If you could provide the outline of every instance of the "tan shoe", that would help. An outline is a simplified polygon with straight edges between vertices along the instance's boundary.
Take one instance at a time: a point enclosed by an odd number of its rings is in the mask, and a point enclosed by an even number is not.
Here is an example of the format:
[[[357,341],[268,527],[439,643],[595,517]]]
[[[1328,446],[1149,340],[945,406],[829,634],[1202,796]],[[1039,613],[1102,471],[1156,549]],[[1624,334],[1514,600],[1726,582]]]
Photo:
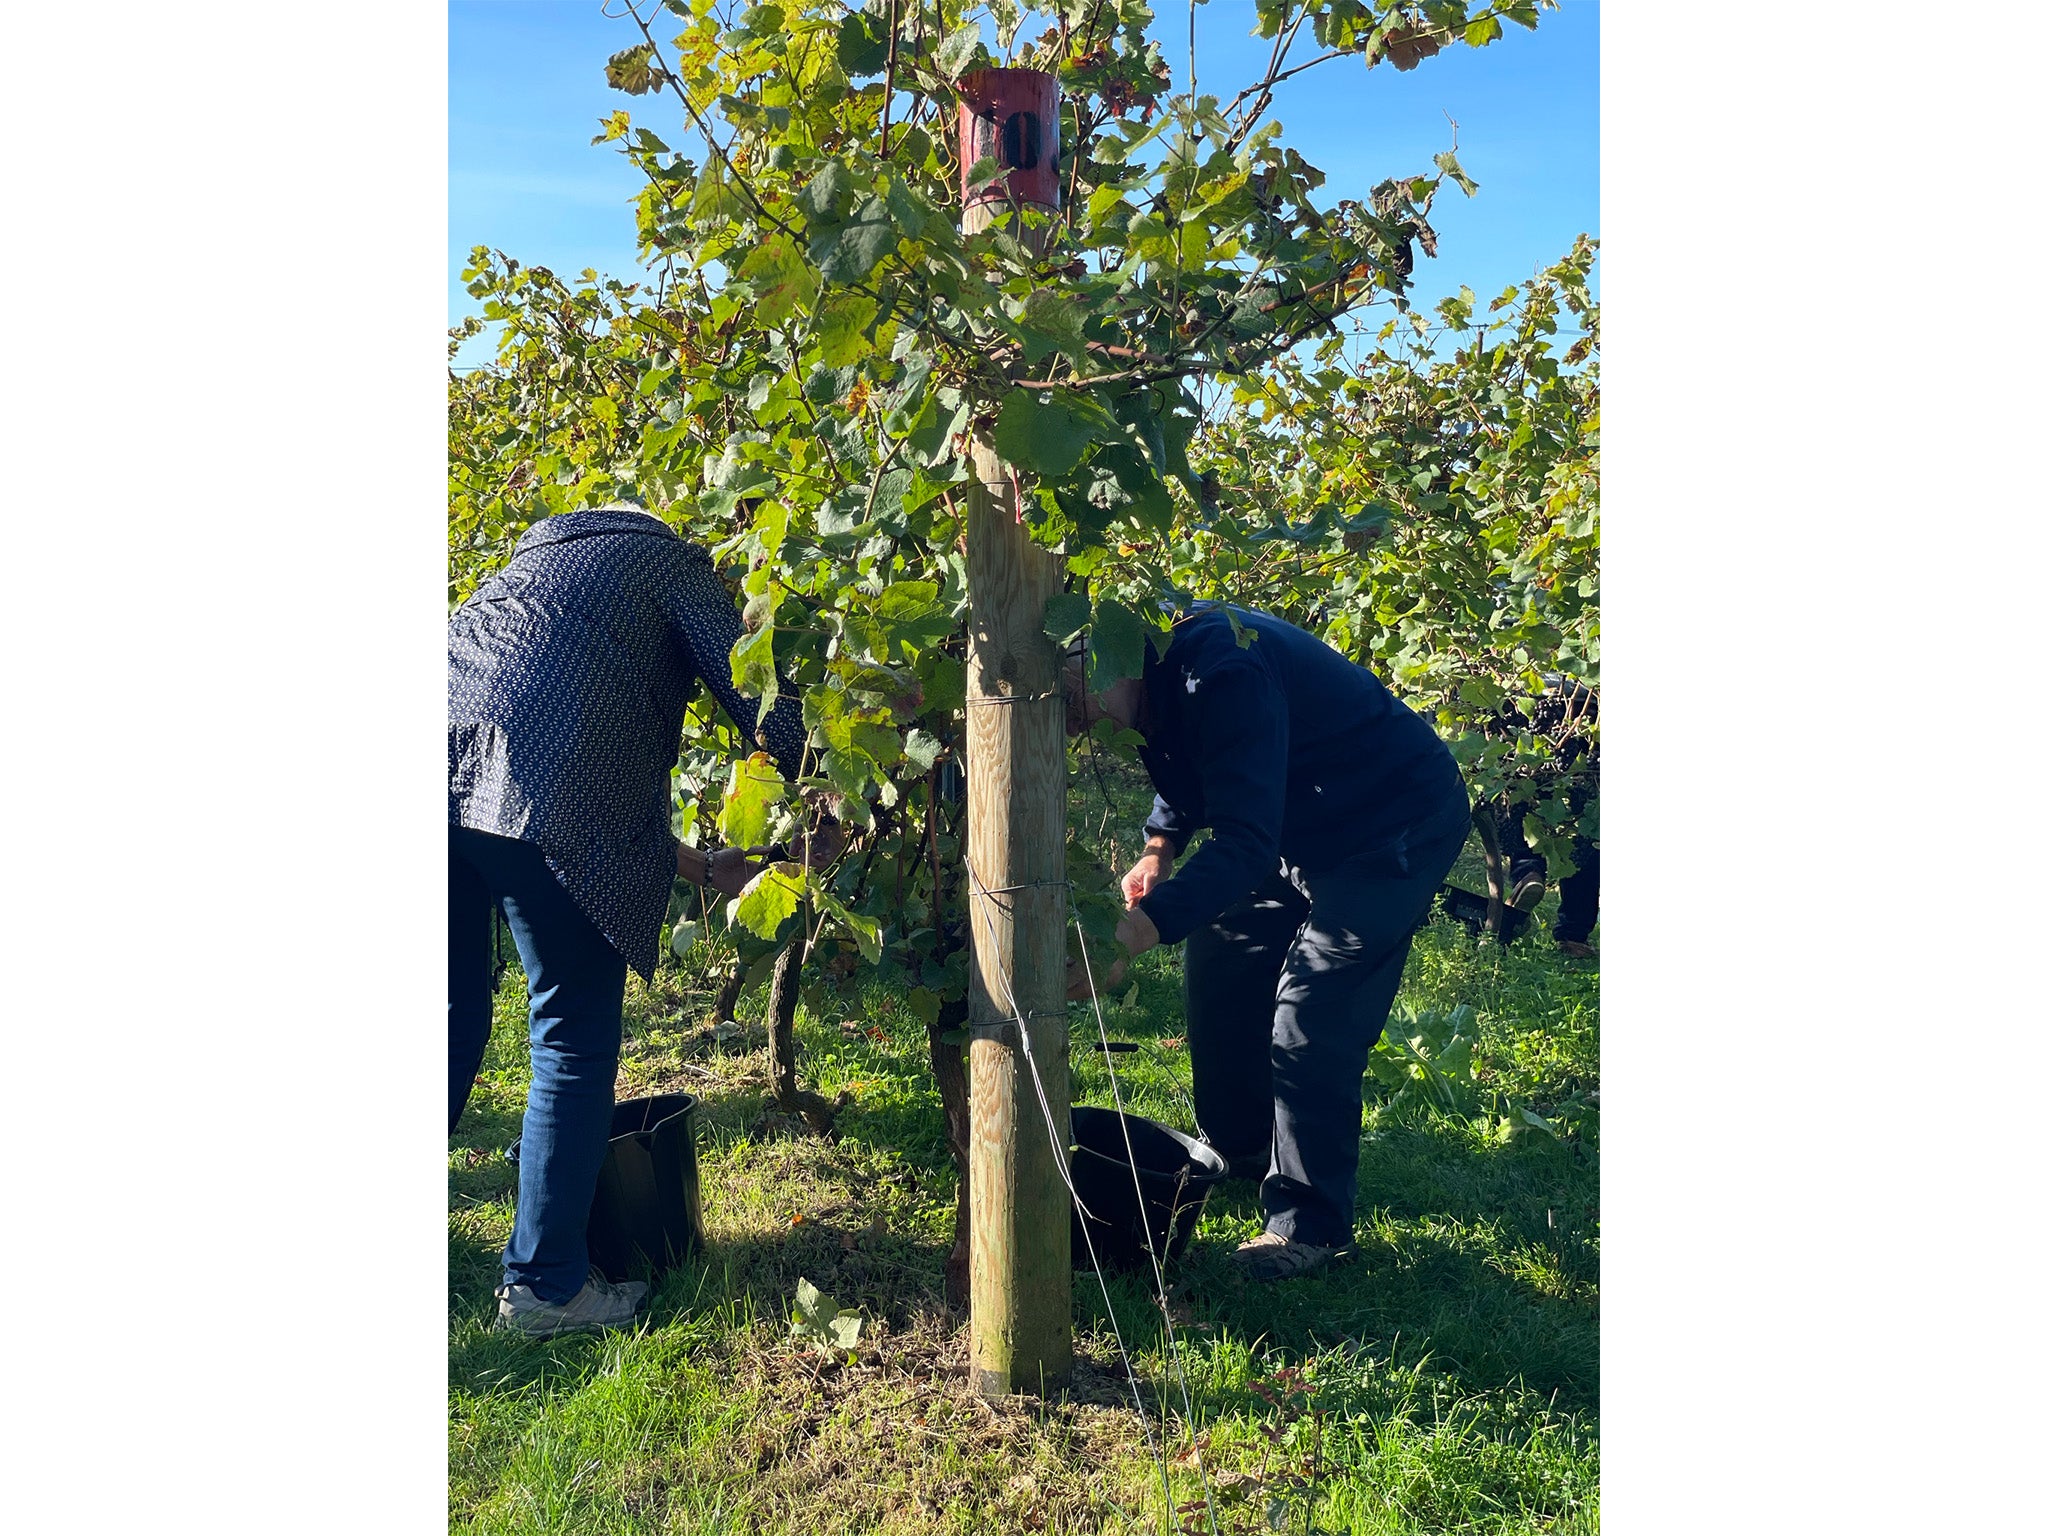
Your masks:
[[[593,1266],[583,1289],[566,1304],[545,1303],[525,1285],[502,1286],[495,1292],[499,1303],[496,1327],[539,1339],[566,1333],[613,1329],[630,1325],[649,1289],[646,1283],[638,1281],[612,1284]]]
[[[1257,1281],[1268,1282],[1292,1278],[1305,1274],[1349,1253],[1349,1248],[1328,1247],[1295,1242],[1269,1230],[1237,1247],[1231,1259],[1247,1277]]]

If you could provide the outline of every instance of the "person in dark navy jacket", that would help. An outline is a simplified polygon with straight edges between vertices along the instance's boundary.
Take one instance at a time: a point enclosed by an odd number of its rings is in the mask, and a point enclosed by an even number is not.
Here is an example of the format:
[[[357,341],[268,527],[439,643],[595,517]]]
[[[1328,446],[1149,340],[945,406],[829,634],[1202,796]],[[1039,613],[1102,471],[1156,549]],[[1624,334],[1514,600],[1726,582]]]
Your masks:
[[[1584,825],[1597,825],[1600,749],[1588,730],[1598,719],[1598,693],[1582,681],[1550,673],[1545,679],[1546,691],[1526,713],[1510,704],[1497,711],[1495,729],[1507,733],[1523,729],[1549,738],[1555,753],[1549,762],[1522,774],[1509,790],[1489,803],[1509,885],[1509,905],[1534,912],[1547,891],[1548,861],[1528,843],[1524,823],[1541,794],[1556,794],[1561,781],[1566,809]],[[1599,847],[1597,838],[1581,833],[1574,837],[1571,853],[1574,873],[1562,878],[1552,936],[1561,952],[1575,958],[1596,958],[1590,939],[1599,910]]]
[[[704,855],[671,835],[671,783],[685,712],[701,680],[749,741],[760,741],[791,781],[802,775],[806,734],[796,700],[782,696],[765,717],[732,686],[728,653],[744,629],[707,553],[637,508],[619,506],[546,518],[523,533],[505,567],[485,581],[449,618],[449,1130],[464,1108],[489,1035],[493,987],[492,910],[501,910],[529,983],[532,1077],[520,1142],[518,1209],[498,1293],[500,1324],[534,1335],[621,1325],[634,1315],[647,1287],[610,1284],[589,1265],[584,1230],[608,1142],[627,967],[651,980],[670,893],[678,876],[734,895],[759,867],[739,848]],[[820,822],[807,856],[824,863],[836,852],[836,830]]]
[[[1304,1274],[1352,1244],[1364,1069],[1397,992],[1411,939],[1471,829],[1471,805],[1452,756],[1427,722],[1394,698],[1377,678],[1309,633],[1256,610],[1201,604],[1175,625],[1163,656],[1148,652],[1142,676],[1089,693],[1076,656],[1065,671],[1070,734],[1106,717],[1138,732],[1156,796],[1142,855],[1122,881],[1128,912],[1117,933],[1131,954],[1184,940],[1187,1034],[1199,1130],[1237,1172],[1261,1179],[1266,1231],[1239,1249],[1235,1258],[1256,1279]],[[1205,827],[1210,838],[1176,871],[1193,833]]]

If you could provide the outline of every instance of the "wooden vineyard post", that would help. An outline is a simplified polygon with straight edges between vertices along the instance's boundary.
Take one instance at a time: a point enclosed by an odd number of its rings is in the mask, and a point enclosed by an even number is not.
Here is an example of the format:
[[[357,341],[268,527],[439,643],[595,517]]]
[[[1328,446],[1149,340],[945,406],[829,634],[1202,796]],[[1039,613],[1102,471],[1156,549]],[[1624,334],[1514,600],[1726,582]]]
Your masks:
[[[1065,749],[1058,655],[1043,628],[1046,601],[1063,590],[1063,561],[1030,541],[1017,504],[1017,486],[986,436],[976,436],[966,500],[969,603],[967,739],[967,842],[970,944],[970,1355],[973,1386],[984,1397],[1053,1390],[1066,1384],[1072,1359],[1069,1196],[1052,1143],[1066,1147],[1069,1127],[1068,1034],[1065,1000]],[[993,68],[963,76],[959,111],[964,231],[979,232],[1017,203],[1056,208],[1059,118],[1056,81],[1045,71]],[[1009,172],[979,194],[968,193],[968,170],[990,155]],[[1019,224],[1017,237],[1040,250],[1042,233]],[[1029,1060],[1015,1020],[1029,1032]]]

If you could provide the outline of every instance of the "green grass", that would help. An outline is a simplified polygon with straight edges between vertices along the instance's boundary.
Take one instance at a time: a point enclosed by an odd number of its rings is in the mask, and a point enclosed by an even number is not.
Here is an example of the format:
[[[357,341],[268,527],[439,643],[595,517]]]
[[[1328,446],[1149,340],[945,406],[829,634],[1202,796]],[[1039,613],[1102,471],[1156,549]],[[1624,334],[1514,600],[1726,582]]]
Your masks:
[[[701,1097],[699,1142],[710,1253],[663,1280],[637,1333],[538,1344],[488,1332],[499,1251],[510,1228],[513,1172],[499,1154],[516,1133],[525,1087],[524,994],[509,972],[484,1073],[450,1148],[449,1505],[451,1530],[482,1532],[1133,1532],[1208,1529],[1200,1514],[1162,1516],[1160,1481],[1092,1276],[1075,1277],[1075,1386],[1063,1400],[984,1405],[964,1387],[965,1321],[942,1302],[954,1183],[919,1023],[883,988],[849,988],[827,1016],[800,1015],[801,1073],[807,1085],[848,1096],[835,1146],[796,1133],[765,1109],[764,1034],[755,1026],[736,1051],[710,1040],[701,975],[665,970],[651,989],[630,983],[620,1096],[680,1088]],[[1480,1021],[1478,1077],[1455,1112],[1368,1085],[1357,1257],[1332,1270],[1273,1287],[1233,1276],[1224,1255],[1259,1227],[1256,1194],[1233,1183],[1211,1200],[1188,1255],[1168,1276],[1193,1425],[1186,1423],[1157,1305],[1136,1278],[1109,1285],[1156,1433],[1162,1395],[1173,1405],[1166,1438],[1175,1503],[1199,1499],[1206,1474],[1222,1531],[1352,1531],[1590,1531],[1598,1529],[1598,1108],[1577,1113],[1567,1138],[1502,1132],[1499,1107],[1598,1103],[1598,978],[1590,964],[1559,959],[1539,934],[1504,951],[1439,918],[1417,936],[1401,999],[1416,1010],[1470,1004]],[[1184,1129],[1191,1125],[1176,951],[1142,958],[1135,1004],[1109,1008],[1111,1036],[1140,1044],[1115,1060],[1128,1105]],[[866,1314],[862,1347],[841,1364],[804,1353],[786,1337],[799,1276]],[[1110,1102],[1091,1012],[1075,1006],[1074,1101]],[[1101,827],[1102,791],[1084,774],[1074,792],[1076,822]],[[1108,786],[1128,820],[1130,784]],[[1469,859],[1455,878],[1484,889]]]

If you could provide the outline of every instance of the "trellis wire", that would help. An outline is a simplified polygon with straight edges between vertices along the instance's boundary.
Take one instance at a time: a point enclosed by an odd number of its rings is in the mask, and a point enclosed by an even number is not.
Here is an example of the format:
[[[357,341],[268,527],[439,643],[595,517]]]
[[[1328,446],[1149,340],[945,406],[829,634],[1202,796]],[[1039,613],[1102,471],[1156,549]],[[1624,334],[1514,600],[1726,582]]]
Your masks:
[[[1112,1329],[1132,1387],[1133,1399],[1146,1426],[1147,1439],[1158,1458],[1167,1517],[1174,1509],[1164,1446],[1167,1401],[1161,1393],[1162,1429],[1160,1440],[1154,1442],[1121,1328],[1089,1230],[1090,1213],[1073,1185],[1065,1149],[1054,1127],[1050,1104],[1031,1043],[1029,1025],[1004,967],[998,962],[992,967],[1003,989],[1005,1002],[1017,1024],[1023,1054],[1031,1076],[1057,1169],[1072,1199],[1083,1215],[1081,1230],[1112,1325]],[[1074,919],[1102,1045],[1104,1065],[1109,1074],[1141,1220],[1145,1202],[1113,1060],[1099,998],[1094,992],[1092,965],[1088,955],[1085,935],[1076,912]],[[1161,1263],[1147,1226],[1145,1247],[1155,1278],[1155,1300],[1158,1304],[1173,1370],[1183,1401],[1183,1410],[1192,1443],[1194,1415],[1178,1338],[1173,1326]],[[1203,1490],[1203,1504],[1212,1536],[1219,1536],[1213,1496],[1198,1449],[1193,1457]],[[962,859],[970,879],[981,895],[991,897],[996,894],[983,885],[970,860]],[[983,908],[993,959],[996,938]],[[1050,885],[1057,882],[1031,882],[1035,885]],[[1071,891],[1071,882],[1058,882]]]
[[[1014,994],[1006,970],[998,963],[994,968],[1016,1023],[1059,1174],[1073,1201],[1083,1211],[1082,1234],[1109,1315],[1118,1353],[1126,1372],[1134,1404],[1144,1428],[1148,1447],[1160,1467],[1163,1494],[1169,1513],[1173,1505],[1163,1435],[1155,1439],[1135,1373],[1103,1271],[1095,1253],[1086,1210],[1072,1181],[1065,1150],[1053,1128],[1049,1101],[1031,1049],[1029,1023]],[[962,858],[971,882],[983,896],[989,896],[970,860]],[[991,956],[994,952],[994,932],[990,923]]]
[[[1084,930],[1077,910],[1072,916],[1103,1053],[1103,1061],[1108,1074],[1140,1212],[1144,1211],[1144,1197],[1112,1053],[1108,1048],[1108,1037],[1099,994],[1096,988]],[[1155,1276],[1155,1294],[1182,1398],[1184,1413],[1192,1443],[1195,1428],[1193,1408],[1178,1338],[1173,1326],[1160,1257],[1153,1242],[1148,1221],[1145,1248]],[[1212,1532],[1217,1531],[1213,1498],[1206,1477],[1206,1468],[1197,1449],[1194,1460],[1202,1482],[1205,1507]]]

